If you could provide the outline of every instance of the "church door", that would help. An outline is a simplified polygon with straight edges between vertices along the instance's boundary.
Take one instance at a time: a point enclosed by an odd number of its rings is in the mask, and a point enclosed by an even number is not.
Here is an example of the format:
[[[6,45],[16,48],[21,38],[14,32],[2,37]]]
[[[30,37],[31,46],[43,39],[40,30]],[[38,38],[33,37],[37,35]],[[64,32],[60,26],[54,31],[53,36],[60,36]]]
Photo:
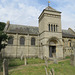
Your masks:
[[[49,57],[53,57],[52,53],[56,53],[56,46],[49,46]]]

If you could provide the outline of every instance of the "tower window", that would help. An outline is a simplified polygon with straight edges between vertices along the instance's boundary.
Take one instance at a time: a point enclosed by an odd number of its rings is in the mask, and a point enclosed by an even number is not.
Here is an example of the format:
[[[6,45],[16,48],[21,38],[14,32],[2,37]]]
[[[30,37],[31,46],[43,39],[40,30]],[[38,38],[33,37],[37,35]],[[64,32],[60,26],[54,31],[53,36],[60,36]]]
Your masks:
[[[48,29],[49,27],[49,32],[50,30],[50,23]]]
[[[56,31],[57,33],[57,28],[58,26],[56,24]]]
[[[55,31],[55,24],[54,26],[54,33]]]
[[[53,31],[53,25],[51,23],[51,31]]]

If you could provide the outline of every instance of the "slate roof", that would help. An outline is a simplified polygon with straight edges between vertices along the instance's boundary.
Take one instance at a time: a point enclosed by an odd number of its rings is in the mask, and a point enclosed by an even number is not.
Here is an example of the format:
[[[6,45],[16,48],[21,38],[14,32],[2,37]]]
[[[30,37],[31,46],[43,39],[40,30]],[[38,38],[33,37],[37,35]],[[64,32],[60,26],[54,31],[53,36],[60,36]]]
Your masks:
[[[75,31],[73,35],[69,30],[62,30],[62,37],[64,37],[73,38],[71,37],[75,38]]]
[[[15,25],[11,24],[8,29],[7,32],[10,33],[15,33],[28,34],[33,34],[37,35],[39,32],[39,31],[38,27],[28,26],[19,25]]]
[[[39,33],[39,28],[38,27],[28,26],[18,25],[10,24],[8,30],[5,32],[10,33],[14,33],[27,34],[31,34],[38,35]],[[62,30],[62,37],[67,37],[71,38],[74,37],[75,39],[75,31],[72,35],[72,33],[69,29],[67,30]]]
[[[56,12],[62,13],[61,12],[56,10],[53,8],[49,6],[44,9],[44,10]]]

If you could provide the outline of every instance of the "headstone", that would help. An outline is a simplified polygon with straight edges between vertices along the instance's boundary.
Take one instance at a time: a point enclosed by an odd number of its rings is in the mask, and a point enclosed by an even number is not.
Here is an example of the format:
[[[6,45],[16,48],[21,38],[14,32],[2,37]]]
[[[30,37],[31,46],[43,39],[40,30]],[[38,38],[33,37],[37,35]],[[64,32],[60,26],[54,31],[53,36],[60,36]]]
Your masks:
[[[75,48],[73,48],[74,54],[71,54],[70,59],[70,64],[74,66],[75,66]]]
[[[21,58],[22,61],[24,59],[24,55],[22,53]]]
[[[74,56],[75,55],[71,54],[70,59],[70,64],[73,65],[74,61]]]
[[[74,67],[75,65],[75,47],[73,48],[74,52]]]
[[[0,60],[2,60],[2,53],[0,51]]]
[[[55,75],[54,69],[53,68],[51,69],[52,75]]]
[[[55,64],[58,64],[56,56],[56,53],[51,54],[53,55],[53,59]]]
[[[49,71],[49,75],[52,75],[51,71]]]
[[[8,62],[5,58],[3,61],[3,75],[8,75]]]
[[[26,55],[24,59],[25,65],[27,65]]]
[[[47,68],[48,66],[48,62],[46,57],[44,58],[45,60],[45,64]]]
[[[48,75],[47,68],[45,66],[45,69],[46,75]]]

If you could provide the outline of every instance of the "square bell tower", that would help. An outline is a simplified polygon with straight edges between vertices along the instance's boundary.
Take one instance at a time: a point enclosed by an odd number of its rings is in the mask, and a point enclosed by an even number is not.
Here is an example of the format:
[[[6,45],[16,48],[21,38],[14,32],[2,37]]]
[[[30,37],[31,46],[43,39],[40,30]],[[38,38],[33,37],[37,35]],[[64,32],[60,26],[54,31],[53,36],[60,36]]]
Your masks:
[[[39,55],[41,57],[47,56],[45,57],[52,58],[53,56],[54,53],[56,57],[59,58],[63,58],[63,52],[62,37],[61,22],[61,12],[56,10],[49,6],[45,8],[39,17],[39,31],[40,39],[39,37],[40,42],[40,46]]]

